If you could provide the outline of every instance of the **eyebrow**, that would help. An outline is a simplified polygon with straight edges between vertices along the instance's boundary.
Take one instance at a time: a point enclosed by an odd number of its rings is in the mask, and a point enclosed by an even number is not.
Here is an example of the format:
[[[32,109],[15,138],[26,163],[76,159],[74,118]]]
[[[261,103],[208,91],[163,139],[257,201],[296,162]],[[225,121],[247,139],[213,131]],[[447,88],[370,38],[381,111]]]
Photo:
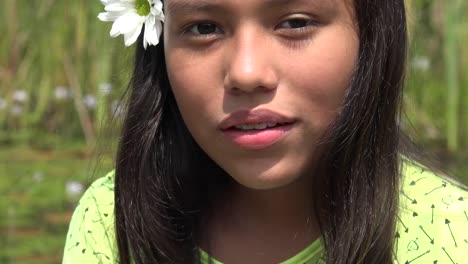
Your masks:
[[[170,0],[168,6],[167,4],[167,9],[169,13],[174,13],[180,11],[197,11],[211,9],[219,5],[204,1],[195,1],[187,0],[189,1],[179,0]]]
[[[222,4],[223,0],[202,0],[198,1],[190,0],[170,0],[166,10],[170,13],[187,12],[198,12],[203,11],[205,12],[226,11],[227,8]],[[283,7],[283,6],[302,3],[303,4],[308,4],[314,6],[319,6],[323,5],[327,6],[334,1],[324,0],[263,0],[261,5],[264,7],[275,8]]]

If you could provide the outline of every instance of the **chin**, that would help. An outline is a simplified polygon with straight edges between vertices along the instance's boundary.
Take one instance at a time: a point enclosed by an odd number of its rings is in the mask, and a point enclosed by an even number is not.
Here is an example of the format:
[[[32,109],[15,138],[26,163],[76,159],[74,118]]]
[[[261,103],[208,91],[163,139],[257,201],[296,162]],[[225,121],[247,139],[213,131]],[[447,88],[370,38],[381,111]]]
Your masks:
[[[279,188],[284,187],[288,185],[297,180],[298,176],[292,174],[285,171],[280,171],[279,168],[274,168],[274,167],[267,170],[261,171],[254,170],[252,169],[248,170],[242,169],[234,171],[226,170],[231,177],[238,183],[242,186],[249,189],[258,190],[270,190]]]

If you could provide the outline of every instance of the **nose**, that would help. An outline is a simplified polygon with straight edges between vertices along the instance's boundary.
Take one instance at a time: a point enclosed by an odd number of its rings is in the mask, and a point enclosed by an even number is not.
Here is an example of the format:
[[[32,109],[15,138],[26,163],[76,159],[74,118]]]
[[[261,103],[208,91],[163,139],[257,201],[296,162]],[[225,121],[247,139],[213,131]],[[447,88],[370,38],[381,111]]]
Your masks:
[[[231,48],[227,51],[226,62],[224,85],[229,92],[234,94],[258,92],[267,92],[276,89],[278,82],[278,77],[275,68],[271,46],[265,40],[269,38],[253,30],[239,30],[237,35],[233,36]]]

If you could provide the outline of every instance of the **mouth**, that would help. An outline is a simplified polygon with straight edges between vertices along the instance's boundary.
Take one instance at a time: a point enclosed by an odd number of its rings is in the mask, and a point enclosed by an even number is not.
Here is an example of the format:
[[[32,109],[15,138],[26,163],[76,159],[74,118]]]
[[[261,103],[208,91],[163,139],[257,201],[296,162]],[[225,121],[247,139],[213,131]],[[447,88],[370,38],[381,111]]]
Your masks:
[[[233,129],[242,130],[262,130],[266,129],[290,124],[296,121],[294,118],[288,117],[274,111],[266,109],[260,109],[258,110],[244,110],[235,112],[231,114],[220,123],[219,128],[224,131]]]
[[[264,130],[286,126],[291,124],[293,123],[254,123],[252,124],[241,124],[233,126],[230,127],[224,130],[225,131],[229,130],[244,131],[259,131]]]
[[[257,150],[266,148],[271,146],[285,138],[294,127],[295,123],[287,123],[285,124],[274,124],[270,127],[266,124],[262,124],[240,125],[223,131],[223,134],[233,143],[239,147],[249,150]]]
[[[296,119],[286,117],[270,110],[257,110],[255,111],[241,111],[233,113],[226,119],[221,122],[220,127],[221,131],[234,143],[244,149],[256,150],[268,147],[283,139],[295,125],[297,121]]]

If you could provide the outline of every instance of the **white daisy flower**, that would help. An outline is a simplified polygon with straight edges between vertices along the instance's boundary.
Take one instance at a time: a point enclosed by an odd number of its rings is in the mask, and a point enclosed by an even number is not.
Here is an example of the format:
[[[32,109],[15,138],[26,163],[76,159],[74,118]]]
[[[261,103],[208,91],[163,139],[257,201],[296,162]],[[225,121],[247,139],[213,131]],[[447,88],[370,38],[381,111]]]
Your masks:
[[[34,182],[42,182],[44,178],[44,174],[41,172],[37,171],[33,174],[32,178]]]
[[[101,0],[101,2],[105,7],[105,12],[100,13],[98,17],[101,21],[114,22],[110,34],[111,37],[116,37],[121,34],[124,35],[124,41],[126,46],[132,45],[137,39],[142,29],[143,25],[145,25],[143,40],[143,43],[145,50],[148,45],[157,45],[159,42],[159,37],[162,32],[162,22],[164,22],[163,3],[159,0]]]
[[[67,181],[66,184],[65,189],[66,187],[66,192],[69,196],[74,197],[81,195],[84,191],[84,185],[81,183],[77,181],[73,181]]]
[[[91,109],[95,109],[97,105],[97,100],[95,96],[91,95],[85,95],[83,98],[83,104],[84,104],[86,108]]]
[[[430,58],[429,58],[425,56],[418,56],[414,58],[412,63],[413,68],[414,68],[423,72],[427,72],[431,67],[431,63]]]
[[[59,86],[55,88],[54,95],[57,100],[64,100],[72,97],[72,94],[70,90],[65,87],[61,86]]]
[[[17,102],[23,103],[28,100],[28,93],[24,90],[16,90],[13,94],[13,100]]]
[[[112,89],[112,84],[110,83],[104,82],[106,83],[101,83],[99,86],[99,90],[101,94],[105,95],[109,95],[111,93]]]

